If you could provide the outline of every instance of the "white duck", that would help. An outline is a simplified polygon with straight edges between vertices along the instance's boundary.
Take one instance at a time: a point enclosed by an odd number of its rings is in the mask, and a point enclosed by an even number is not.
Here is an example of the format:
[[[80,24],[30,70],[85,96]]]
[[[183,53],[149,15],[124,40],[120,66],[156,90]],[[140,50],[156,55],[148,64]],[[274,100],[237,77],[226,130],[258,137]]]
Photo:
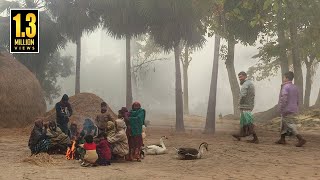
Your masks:
[[[163,141],[163,139],[169,139],[165,136],[162,136],[160,139],[160,145],[156,144],[158,145],[149,145],[143,148],[144,153],[148,155],[155,155],[166,154],[167,152],[167,150],[165,145]]]
[[[178,159],[187,160],[196,159],[200,159],[202,156],[204,152],[204,149],[208,151],[208,144],[205,142],[204,142],[200,144],[199,149],[200,150],[198,150],[194,148],[181,148],[177,149],[175,148],[177,152],[178,158]]]

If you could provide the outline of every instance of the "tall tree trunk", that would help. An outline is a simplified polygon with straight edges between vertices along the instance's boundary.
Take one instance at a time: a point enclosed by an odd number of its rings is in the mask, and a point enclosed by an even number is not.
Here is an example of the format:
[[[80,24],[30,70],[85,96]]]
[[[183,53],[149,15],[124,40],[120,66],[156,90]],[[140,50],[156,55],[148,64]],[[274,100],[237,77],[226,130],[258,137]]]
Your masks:
[[[176,81],[176,87],[175,91],[176,99],[176,131],[181,132],[182,132],[186,129],[184,129],[183,112],[183,104],[182,93],[181,74],[180,65],[180,61],[179,54],[180,56],[179,44],[176,44],[174,48],[175,60]]]
[[[280,59],[281,75],[283,75],[287,72],[289,71],[289,66],[288,59],[286,54],[285,41],[285,32],[283,28],[281,27],[283,24],[283,15],[282,0],[279,0],[279,8],[277,20],[277,30],[279,46],[280,53],[279,57]]]
[[[317,107],[320,107],[320,88],[319,91],[317,99],[315,103],[316,108]]]
[[[75,90],[75,94],[81,93],[80,92],[80,72],[81,56],[81,36],[78,36],[76,40],[76,77]]]
[[[183,78],[184,84],[183,82],[184,89],[183,93],[184,99],[184,113],[188,115],[189,113],[189,98],[188,93],[189,95],[188,90],[188,75],[189,59],[189,54],[187,44],[185,47],[184,61],[183,66]]]
[[[308,108],[310,105],[310,98],[312,82],[312,69],[311,64],[312,66],[312,62],[310,59],[310,62],[306,62],[306,71],[307,69],[306,76],[305,92],[304,103],[304,108]]]
[[[303,77],[301,65],[301,62],[299,58],[299,48],[297,30],[297,26],[294,18],[292,18],[292,22],[290,24],[290,32],[292,47],[292,59],[294,71],[294,81],[297,86],[299,90],[299,107],[300,109],[303,108]]]
[[[206,121],[205,128],[205,133],[209,133],[214,134],[215,132],[216,112],[216,102],[217,86],[218,72],[219,58],[220,40],[220,36],[216,34],[215,37],[215,42],[214,55],[212,73],[210,88],[210,91],[208,105]]]
[[[131,62],[130,57],[131,59],[130,48],[130,41],[131,37],[130,36],[126,36],[126,107],[129,109],[131,109],[132,101],[133,101],[132,92],[131,72]]]
[[[133,72],[131,73],[132,81],[132,93],[135,98],[139,99],[138,90],[138,82],[136,81],[138,81],[135,73]]]
[[[227,57],[226,62],[225,62],[228,74],[230,86],[231,88],[233,99],[233,103],[234,115],[236,116],[240,116],[240,112],[238,108],[238,103],[240,91],[240,88],[238,84],[237,77],[234,66],[234,58],[235,46],[235,42],[232,38],[231,40],[228,40],[228,53]]]

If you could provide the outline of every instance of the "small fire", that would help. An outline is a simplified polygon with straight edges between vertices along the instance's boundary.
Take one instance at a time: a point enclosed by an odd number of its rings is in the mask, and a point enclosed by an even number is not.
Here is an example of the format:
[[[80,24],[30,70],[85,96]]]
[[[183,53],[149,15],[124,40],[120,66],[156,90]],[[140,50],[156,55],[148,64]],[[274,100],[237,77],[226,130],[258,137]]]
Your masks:
[[[72,145],[71,148],[69,146],[66,153],[66,159],[71,160],[73,160],[75,157],[76,146],[75,148],[76,141],[74,141],[76,140],[72,141]]]

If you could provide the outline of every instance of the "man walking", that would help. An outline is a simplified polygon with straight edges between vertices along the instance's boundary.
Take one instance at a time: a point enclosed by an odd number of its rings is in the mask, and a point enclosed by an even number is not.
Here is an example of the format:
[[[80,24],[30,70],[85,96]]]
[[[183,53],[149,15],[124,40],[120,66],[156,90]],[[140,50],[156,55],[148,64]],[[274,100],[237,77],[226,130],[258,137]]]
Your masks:
[[[239,101],[239,108],[241,113],[240,120],[240,133],[238,134],[233,134],[232,136],[238,140],[241,140],[241,137],[244,137],[252,135],[254,139],[249,141],[249,142],[258,144],[260,142],[259,141],[254,128],[252,111],[254,107],[255,94],[255,90],[254,85],[251,80],[247,80],[247,74],[243,71],[238,74],[238,76],[241,87]]]
[[[281,125],[280,130],[281,138],[275,143],[280,144],[286,144],[285,137],[286,136],[290,136],[294,135],[297,137],[298,141],[299,142],[295,145],[298,147],[302,147],[306,142],[298,132],[295,123],[296,120],[294,116],[298,112],[299,102],[299,94],[298,89],[292,82],[294,78],[294,73],[290,71],[286,73],[285,73],[283,77],[283,84],[281,85],[281,89],[280,91],[278,107],[281,115]]]

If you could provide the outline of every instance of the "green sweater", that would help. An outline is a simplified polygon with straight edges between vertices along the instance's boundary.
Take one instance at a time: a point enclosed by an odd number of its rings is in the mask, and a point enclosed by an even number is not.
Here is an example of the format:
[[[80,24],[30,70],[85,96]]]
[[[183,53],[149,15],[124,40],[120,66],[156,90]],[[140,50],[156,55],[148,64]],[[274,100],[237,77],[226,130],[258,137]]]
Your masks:
[[[131,130],[131,135],[134,136],[141,135],[142,133],[142,126],[145,125],[145,110],[141,108],[137,110],[132,110],[131,109],[129,118]]]

